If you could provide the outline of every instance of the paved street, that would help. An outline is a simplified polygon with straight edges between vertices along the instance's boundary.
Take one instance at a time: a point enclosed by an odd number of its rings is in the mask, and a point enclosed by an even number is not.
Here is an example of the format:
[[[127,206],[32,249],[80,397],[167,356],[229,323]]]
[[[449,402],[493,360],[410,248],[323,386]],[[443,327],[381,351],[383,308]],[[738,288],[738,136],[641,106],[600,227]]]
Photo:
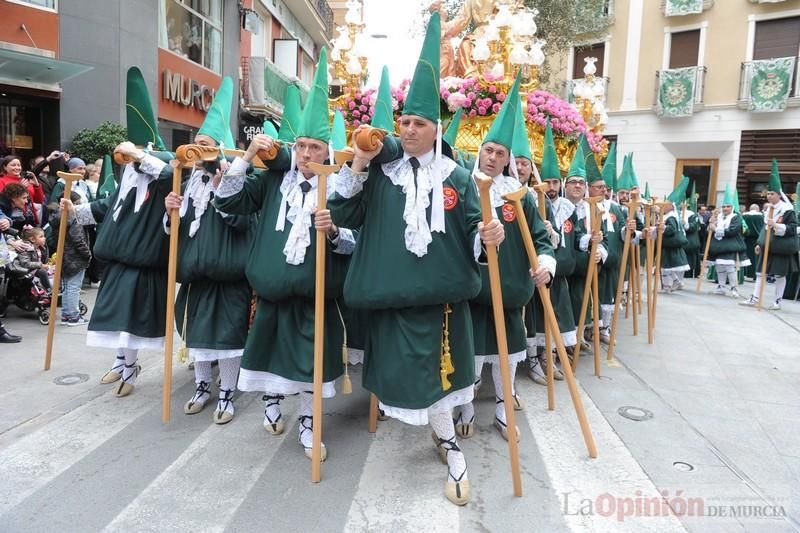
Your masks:
[[[320,485],[310,483],[310,465],[298,444],[296,422],[280,437],[269,436],[262,427],[263,403],[256,393],[237,396],[235,421],[224,427],[212,425],[210,409],[191,417],[182,414],[182,406],[194,390],[193,373],[181,366],[174,369],[172,421],[166,426],[160,422],[161,353],[142,352],[144,371],[132,396],[120,400],[98,381],[112,360],[109,352],[84,347],[85,328],[57,328],[53,368],[42,372],[46,328],[12,308],[5,326],[24,337],[24,343],[0,347],[4,368],[0,382],[0,532],[181,531],[622,531],[771,532],[800,531],[800,366],[800,304],[786,301],[780,313],[742,308],[729,298],[686,292],[660,295],[655,345],[647,345],[645,316],[640,319],[640,335],[632,337],[630,320],[621,323],[616,362],[602,364],[602,378],[593,377],[590,357],[582,357],[578,372],[583,400],[600,457],[589,460],[565,383],[558,383],[555,412],[546,410],[546,390],[519,373],[516,386],[527,406],[519,415],[524,497],[513,497],[506,444],[491,425],[494,402],[488,373],[479,394],[476,436],[463,442],[473,489],[472,501],[462,509],[447,503],[441,490],[447,472],[436,455],[427,428],[410,427],[394,421],[381,422],[376,435],[367,433],[368,396],[359,386],[358,367],[354,371],[354,394],[325,402],[325,442],[330,452]],[[294,421],[299,402],[294,398],[285,401],[284,417]],[[60,386],[53,381],[70,374],[87,381]],[[633,407],[635,421],[620,415],[621,407]],[[88,290],[83,298],[91,304],[96,290]],[[663,495],[674,513],[656,499]]]

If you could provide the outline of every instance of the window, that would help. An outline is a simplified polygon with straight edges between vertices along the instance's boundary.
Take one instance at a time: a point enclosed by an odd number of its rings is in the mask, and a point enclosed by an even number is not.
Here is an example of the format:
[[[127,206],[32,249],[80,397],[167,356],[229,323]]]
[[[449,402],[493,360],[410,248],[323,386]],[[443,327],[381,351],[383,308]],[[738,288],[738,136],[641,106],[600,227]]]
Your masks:
[[[251,35],[251,56],[256,57],[272,58],[272,18],[268,13],[261,9],[256,9],[260,22],[258,32]]]
[[[307,54],[303,52],[302,55],[302,73],[301,80],[309,87],[313,85],[313,81],[314,71],[315,65],[313,59]]]
[[[581,79],[585,77],[583,70],[585,66],[585,59],[589,57],[594,57],[598,59],[595,64],[596,72],[595,76],[600,77],[604,76],[604,65],[605,43],[599,43],[579,48],[575,48],[574,53],[573,70],[572,79]]]
[[[698,66],[700,36],[701,30],[695,30],[675,33],[671,33],[669,67],[671,69]]]
[[[15,3],[30,4],[34,6],[49,9],[56,10],[56,0],[11,0]]]
[[[160,34],[160,46],[216,72],[220,72],[222,59],[222,0],[161,0],[160,6],[163,11],[162,22],[162,28]]]
[[[756,29],[753,54],[753,60],[770,59],[784,57],[796,57],[800,51],[800,17],[760,21],[756,23]]]

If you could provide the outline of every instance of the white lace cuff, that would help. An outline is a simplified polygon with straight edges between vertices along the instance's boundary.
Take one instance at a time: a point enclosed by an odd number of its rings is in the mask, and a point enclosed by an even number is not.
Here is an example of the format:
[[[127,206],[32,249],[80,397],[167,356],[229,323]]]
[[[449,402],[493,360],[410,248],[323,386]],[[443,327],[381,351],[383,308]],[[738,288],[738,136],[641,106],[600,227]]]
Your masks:
[[[97,222],[94,217],[91,209],[90,204],[81,204],[75,206],[75,214],[77,222],[83,226],[97,225]]]
[[[246,176],[246,172],[249,166],[248,163],[239,157],[236,157],[227,170],[223,175],[215,194],[218,198],[227,198],[235,195],[243,189]]]
[[[338,237],[331,243],[334,245],[333,252],[338,254],[347,255],[351,255],[355,247],[355,238],[351,229],[344,228],[340,228]]]
[[[591,234],[587,234],[582,236],[580,240],[579,245],[580,250],[585,252],[589,250],[589,246],[591,238]]]
[[[605,247],[601,244],[598,244],[597,249],[601,256],[601,259],[602,263],[605,263],[608,257],[608,252]]]
[[[355,172],[348,166],[344,164],[337,173],[335,185],[335,191],[341,196],[348,199],[353,197],[358,194],[363,190],[363,185],[368,176],[368,172]]]
[[[476,262],[480,263],[480,258],[482,254],[483,250],[481,239],[479,234],[476,234],[473,246],[473,251],[474,257]]]
[[[551,277],[555,278],[556,264],[556,260],[552,255],[542,254],[538,255],[538,259],[540,266],[544,267],[551,275]]]
[[[773,228],[773,231],[776,236],[784,236],[786,232],[786,225],[784,224],[775,224]]]
[[[156,178],[162,171],[167,164],[161,160],[149,154],[145,154],[145,155],[140,163],[140,172],[147,174]]]

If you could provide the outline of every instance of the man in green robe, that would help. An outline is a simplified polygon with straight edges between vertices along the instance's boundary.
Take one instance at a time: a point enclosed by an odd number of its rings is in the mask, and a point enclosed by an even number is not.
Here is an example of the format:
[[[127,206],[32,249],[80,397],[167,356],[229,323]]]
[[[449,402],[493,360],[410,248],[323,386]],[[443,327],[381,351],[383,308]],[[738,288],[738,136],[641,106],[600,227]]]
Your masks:
[[[759,205],[754,203],[750,205],[749,211],[742,214],[745,222],[749,230],[745,236],[746,252],[747,256],[751,263],[744,271],[744,277],[755,280],[757,258],[755,250],[760,233],[764,225],[764,215],[761,211]]]
[[[486,136],[478,154],[478,170],[493,179],[490,191],[491,204],[498,219],[504,224],[505,239],[499,250],[499,262],[505,325],[511,374],[512,393],[516,410],[522,408],[521,400],[514,394],[513,385],[517,364],[526,359],[526,339],[523,315],[525,306],[533,295],[534,285],[545,286],[552,281],[557,266],[548,233],[529,192],[521,200],[531,237],[537,252],[540,264],[531,282],[530,265],[514,207],[503,200],[503,195],[518,191],[522,186],[518,178],[504,174],[508,169],[512,175],[516,173],[515,161],[511,157],[517,155],[514,149],[514,139],[524,126],[518,93],[520,76],[516,81]],[[494,425],[505,439],[509,439],[505,413],[498,349],[492,306],[488,267],[481,264],[481,292],[470,303],[475,344],[475,375],[479,383],[484,362],[491,362],[495,391],[495,410]],[[468,401],[456,412],[456,432],[464,438],[472,437],[475,414],[473,403]],[[525,142],[517,144],[517,150],[523,151],[528,140],[525,134]],[[530,156],[529,148],[522,156]]]
[[[114,393],[120,398],[132,393],[140,367],[137,362],[139,349],[162,350],[165,335],[168,244],[162,226],[165,213],[165,199],[172,187],[172,168],[163,160],[136,146],[154,146],[159,149],[166,148],[157,133],[155,118],[151,108],[146,85],[138,68],[132,67],[127,74],[127,124],[129,140],[120,144],[114,151],[134,161],[124,167],[120,186],[109,197],[86,204],[74,206],[78,222],[85,226],[101,223],[93,253],[107,264],[88,327],[87,345],[115,349],[115,359],[110,370],[101,379],[101,383],[108,384],[120,381]],[[62,199],[62,208],[74,209],[70,201]],[[170,159],[172,155],[163,153],[165,159]]]
[[[371,152],[357,148],[351,166],[340,169],[336,198],[330,204],[335,223],[361,229],[344,288],[345,304],[369,311],[369,329],[366,337],[363,386],[378,397],[380,408],[391,417],[410,424],[432,426],[437,447],[448,468],[445,495],[452,502],[461,506],[469,500],[469,484],[465,458],[457,443],[451,409],[473,399],[474,349],[469,303],[482,290],[478,264],[482,240],[485,246],[498,246],[504,238],[503,226],[497,219],[483,226],[476,188],[466,170],[440,154],[439,69],[440,22],[438,13],[432,14],[419,60],[399,124],[400,141],[389,135]]]
[[[736,298],[741,297],[737,288],[738,284],[737,267],[749,264],[745,254],[746,249],[742,232],[742,218],[734,209],[734,200],[729,187],[727,184],[722,204],[722,212],[712,217],[709,222],[708,229],[713,235],[709,249],[709,260],[715,267],[718,283],[713,294],[725,295],[725,283],[730,284],[730,296]]]
[[[238,383],[240,391],[266,391],[265,429],[275,436],[285,428],[279,404],[285,395],[300,394],[299,442],[310,459],[313,438],[312,415],[313,360],[314,342],[315,248],[318,230],[326,231],[326,297],[324,359],[322,396],[327,399],[335,395],[334,381],[343,373],[342,359],[343,329],[338,302],[349,255],[354,247],[352,233],[332,225],[329,210],[317,210],[318,178],[308,163],[325,163],[331,156],[327,82],[327,52],[322,48],[313,86],[301,116],[292,156],[285,145],[281,147],[277,158],[269,163],[269,170],[255,176],[246,176],[248,166],[259,151],[272,149],[274,140],[264,135],[256,135],[242,158],[237,158],[223,176],[214,201],[216,208],[229,214],[248,215],[261,211],[245,274],[257,296],[255,317],[245,347]],[[327,184],[327,196],[331,198],[336,184],[336,175],[330,175]],[[323,443],[322,459],[327,458],[327,449]],[[290,160],[296,160],[298,168],[291,168]]]
[[[233,397],[248,330],[250,303],[250,290],[245,274],[245,266],[251,243],[254,224],[254,216],[225,214],[211,203],[227,164],[225,158],[209,163],[197,163],[188,181],[184,183],[182,196],[170,192],[166,199],[167,210],[178,209],[181,219],[179,234],[178,281],[181,285],[175,304],[175,318],[177,330],[182,336],[194,366],[196,390],[184,407],[186,415],[199,413],[211,397],[212,361],[218,361],[220,381],[218,402],[213,417],[215,424],[227,424],[234,416]],[[229,77],[225,77],[194,140],[195,145],[229,147],[234,144],[229,125],[234,83]]]
[[[660,271],[661,269],[661,287],[668,293],[678,290],[683,286],[682,280],[685,272],[689,270],[689,266],[685,251],[688,241],[686,236],[684,224],[681,219],[676,207],[685,201],[686,190],[690,179],[684,176],[676,188],[666,199],[669,204],[664,206],[662,217],[663,232]]]
[[[799,271],[798,254],[800,247],[800,238],[797,231],[798,226],[796,213],[793,206],[782,190],[777,160],[773,160],[771,174],[768,182],[767,193],[768,208],[764,215],[764,226],[761,230],[755,252],[760,257],[756,270],[756,281],[751,298],[739,304],[753,306],[758,303],[761,286],[764,281],[761,274],[764,258],[763,254],[765,245],[767,228],[771,228],[769,255],[767,259],[766,273],[775,277],[775,293],[773,302],[769,305],[768,310],[780,310],[783,296],[786,285],[787,276]],[[770,218],[770,208],[773,214]]]

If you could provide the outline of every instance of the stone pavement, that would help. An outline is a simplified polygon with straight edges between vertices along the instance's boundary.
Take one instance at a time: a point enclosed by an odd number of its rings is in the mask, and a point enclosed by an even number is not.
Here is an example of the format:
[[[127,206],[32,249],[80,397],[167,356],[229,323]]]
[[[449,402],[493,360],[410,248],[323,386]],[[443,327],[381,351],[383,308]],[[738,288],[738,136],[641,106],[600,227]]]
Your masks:
[[[376,435],[366,433],[367,395],[354,368],[354,394],[325,401],[325,442],[330,452],[320,485],[310,483],[310,465],[297,442],[296,421],[280,437],[268,436],[261,426],[263,404],[259,394],[238,394],[235,420],[222,428],[211,423],[211,410],[189,417],[180,409],[194,390],[193,373],[177,366],[173,374],[172,422],[160,423],[161,353],[141,352],[144,371],[132,396],[120,400],[98,382],[113,355],[84,345],[85,328],[57,327],[53,368],[42,372],[46,328],[14,308],[5,322],[11,331],[26,337],[20,345],[1,345],[0,404],[0,531],[389,531],[800,531],[800,442],[795,435],[800,419],[800,304],[787,301],[780,313],[750,310],[725,297],[685,292],[660,295],[655,345],[646,345],[646,318],[640,317],[640,336],[632,337],[630,320],[621,322],[615,362],[603,363],[601,379],[592,375],[591,357],[582,357],[578,371],[581,393],[600,456],[589,460],[565,384],[557,383],[555,412],[546,410],[546,388],[531,383],[520,368],[516,386],[527,407],[518,415],[524,496],[516,499],[512,494],[507,445],[491,425],[494,401],[488,374],[478,396],[476,436],[463,442],[473,489],[472,502],[462,509],[449,504],[441,493],[447,470],[437,458],[427,428],[410,427],[394,421],[381,422]],[[298,405],[294,398],[285,401],[284,418],[294,421]],[[637,422],[619,414],[622,407],[630,408]],[[91,305],[95,290],[83,295]]]

